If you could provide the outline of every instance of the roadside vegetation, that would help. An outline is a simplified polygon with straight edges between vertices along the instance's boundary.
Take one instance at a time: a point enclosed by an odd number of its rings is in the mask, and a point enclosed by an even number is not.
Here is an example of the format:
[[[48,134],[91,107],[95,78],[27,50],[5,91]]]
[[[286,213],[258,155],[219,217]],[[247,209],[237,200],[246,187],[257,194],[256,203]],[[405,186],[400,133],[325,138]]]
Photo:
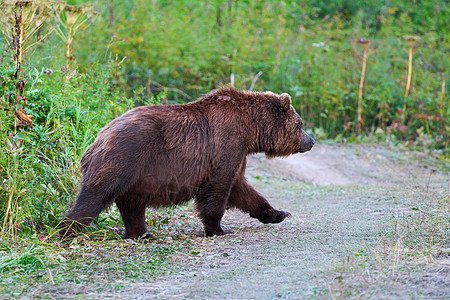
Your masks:
[[[180,251],[193,251],[189,246],[189,239],[181,239],[179,244],[168,242],[165,234],[175,241],[181,227],[196,228],[187,208],[149,212],[149,221],[155,230],[155,238],[147,242],[122,242],[119,238],[122,232],[119,215],[114,209],[104,214],[78,238],[69,244],[60,242],[55,229],[75,199],[80,176],[79,163],[81,156],[103,126],[132,107],[150,104],[185,103],[223,85],[231,85],[237,88],[290,93],[295,107],[305,121],[306,130],[322,141],[378,143],[423,151],[429,154],[430,163],[438,165],[440,170],[448,173],[449,139],[448,71],[450,67],[450,8],[446,1],[393,1],[381,4],[376,1],[285,1],[173,1],[115,0],[96,2],[72,0],[64,3],[41,0],[0,0],[0,172],[0,291],[18,297],[35,290],[39,284],[47,284],[89,281],[89,276],[95,273],[108,278],[110,271],[125,280],[162,273],[170,254]],[[420,252],[433,258],[436,243],[448,243],[448,226],[448,196],[435,203],[418,202],[416,212],[409,217],[399,216],[396,225],[379,240],[389,240],[388,258],[398,259],[397,247],[412,249],[405,253],[417,253],[416,242],[421,245]],[[127,252],[134,252],[134,260],[123,260]],[[406,233],[399,232],[406,227],[412,229]],[[87,277],[73,276],[82,272]]]
[[[447,188],[443,180],[444,186],[430,186],[430,182],[421,182],[414,185],[406,185],[398,189],[404,189],[403,197],[408,197],[407,189],[412,190],[417,197],[410,200],[402,209],[394,210],[387,219],[380,226],[376,242],[368,247],[364,247],[344,258],[341,262],[330,268],[332,276],[327,277],[329,281],[327,295],[331,298],[363,298],[370,299],[398,297],[444,299],[450,290],[442,290],[449,278],[450,262],[450,192],[447,179]]]

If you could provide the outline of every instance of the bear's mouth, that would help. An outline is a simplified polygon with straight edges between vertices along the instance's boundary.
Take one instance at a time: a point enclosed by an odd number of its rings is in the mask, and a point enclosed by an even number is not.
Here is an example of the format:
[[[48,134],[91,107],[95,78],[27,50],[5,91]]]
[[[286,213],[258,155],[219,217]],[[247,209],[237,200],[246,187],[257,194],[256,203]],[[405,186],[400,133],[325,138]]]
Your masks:
[[[313,146],[311,145],[310,147],[306,149],[302,149],[302,147],[299,151],[299,153],[303,153],[307,152],[311,150]]]

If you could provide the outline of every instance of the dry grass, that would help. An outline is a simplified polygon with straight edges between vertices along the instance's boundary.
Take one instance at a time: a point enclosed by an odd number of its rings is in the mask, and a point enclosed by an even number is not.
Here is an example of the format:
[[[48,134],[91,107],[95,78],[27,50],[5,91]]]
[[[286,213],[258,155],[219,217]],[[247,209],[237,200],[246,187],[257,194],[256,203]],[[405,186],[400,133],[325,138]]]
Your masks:
[[[335,270],[334,277],[330,279],[328,296],[333,299],[353,298],[360,299],[394,298],[411,297],[438,298],[442,297],[442,288],[450,279],[450,203],[449,190],[431,192],[426,186],[419,188],[410,187],[410,190],[416,191],[419,197],[416,203],[404,209],[393,213],[390,220],[381,228],[379,236],[374,246],[347,257]],[[434,287],[441,286],[440,290]]]

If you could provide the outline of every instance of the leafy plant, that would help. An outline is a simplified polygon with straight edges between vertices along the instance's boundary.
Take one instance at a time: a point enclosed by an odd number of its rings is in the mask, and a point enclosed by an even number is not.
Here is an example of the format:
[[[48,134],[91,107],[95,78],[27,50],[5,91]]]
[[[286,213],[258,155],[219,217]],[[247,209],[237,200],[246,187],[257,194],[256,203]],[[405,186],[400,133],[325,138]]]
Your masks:
[[[71,61],[75,59],[73,55],[73,42],[78,31],[84,26],[86,27],[89,23],[97,14],[93,9],[93,5],[89,4],[83,4],[79,6],[66,5],[65,3],[58,3],[53,5],[53,11],[56,21],[54,27],[57,34],[61,38],[64,43],[66,51],[66,67],[68,70]]]

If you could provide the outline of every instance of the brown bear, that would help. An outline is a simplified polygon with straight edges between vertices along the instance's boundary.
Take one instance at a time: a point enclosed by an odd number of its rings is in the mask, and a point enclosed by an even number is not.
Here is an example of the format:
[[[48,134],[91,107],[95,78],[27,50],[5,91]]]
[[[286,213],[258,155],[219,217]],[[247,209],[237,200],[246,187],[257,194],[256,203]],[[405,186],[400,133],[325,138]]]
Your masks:
[[[103,128],[95,141],[87,150],[80,161],[83,175],[79,194],[75,204],[61,224],[61,235],[69,236],[91,222],[106,208],[115,201],[125,226],[125,238],[137,238],[143,236],[148,230],[145,219],[145,207],[173,206],[184,203],[194,198],[207,236],[228,234],[232,231],[222,229],[220,222],[227,208],[237,208],[264,223],[279,223],[291,214],[273,208],[268,201],[248,184],[244,176],[247,155],[262,152],[269,157],[284,156],[310,150],[315,142],[302,128],[302,120],[291,104],[291,97],[285,93],[279,95],[269,92],[245,92],[230,88],[222,88],[203,96],[198,100],[188,104],[157,106],[143,106],[135,108],[115,119]]]

